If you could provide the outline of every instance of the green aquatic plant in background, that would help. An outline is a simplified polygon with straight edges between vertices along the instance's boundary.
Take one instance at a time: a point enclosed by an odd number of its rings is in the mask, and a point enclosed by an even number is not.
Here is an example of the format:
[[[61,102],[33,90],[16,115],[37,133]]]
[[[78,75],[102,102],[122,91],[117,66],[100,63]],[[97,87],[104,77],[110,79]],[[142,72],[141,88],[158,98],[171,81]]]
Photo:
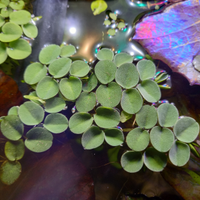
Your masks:
[[[69,128],[72,133],[80,135],[82,147],[86,150],[90,150],[100,147],[104,142],[113,147],[118,147],[122,146],[127,150],[122,154],[120,162],[125,171],[132,173],[139,171],[144,165],[152,171],[159,172],[163,170],[167,164],[167,157],[169,157],[170,162],[176,166],[182,166],[186,164],[190,157],[190,148],[192,148],[195,140],[199,133],[199,125],[192,117],[180,117],[177,109],[174,105],[167,103],[160,103],[161,93],[160,88],[165,88],[163,85],[157,84],[166,81],[169,75],[165,72],[156,72],[156,65],[150,60],[145,59],[135,62],[133,57],[124,52],[115,55],[109,48],[103,48],[96,53],[97,61],[90,65],[83,60],[75,60],[71,57],[77,51],[73,45],[62,45],[60,46],[52,44],[43,48],[40,52],[39,57],[39,62],[31,63],[26,69],[24,75],[24,81],[33,88],[32,92],[24,97],[30,100],[25,102],[20,107],[15,106],[10,109],[7,116],[1,118],[1,130],[4,136],[9,140],[5,146],[5,154],[8,160],[1,165],[1,172],[0,179],[6,184],[12,184],[19,176],[21,172],[21,166],[19,161],[23,156],[25,147],[31,151],[38,153],[46,151],[52,146],[53,140],[53,134],[58,134],[64,132]],[[67,105],[71,103],[75,104],[71,117],[68,119],[61,111],[67,109]],[[24,133],[24,126],[33,126],[28,132]],[[128,120],[132,122],[132,126],[126,127],[125,125]]]

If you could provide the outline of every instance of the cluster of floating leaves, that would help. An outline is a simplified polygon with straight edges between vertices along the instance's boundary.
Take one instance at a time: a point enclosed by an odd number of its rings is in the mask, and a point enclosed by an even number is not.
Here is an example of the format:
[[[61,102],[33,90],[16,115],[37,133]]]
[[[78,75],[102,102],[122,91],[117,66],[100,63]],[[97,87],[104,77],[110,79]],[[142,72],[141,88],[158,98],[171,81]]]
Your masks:
[[[28,11],[24,10],[23,9],[25,5],[24,1],[20,0],[20,1],[11,0],[13,1],[7,0],[3,0],[1,1],[0,2],[0,26],[1,30],[0,37],[0,64],[4,62],[7,58],[8,56],[12,58],[13,59],[19,60],[23,59],[27,57],[31,54],[32,49],[29,43],[26,39],[23,39],[23,37],[31,38],[32,39],[36,37],[38,33],[37,27],[35,25],[30,13]]]
[[[27,84],[31,85],[34,91],[24,97],[30,100],[18,107],[14,106],[9,110],[8,115],[1,119],[1,130],[4,136],[9,140],[5,146],[5,154],[8,160],[3,163],[1,167],[1,179],[4,183],[9,184],[13,183],[21,173],[21,166],[18,160],[23,157],[25,147],[34,152],[43,152],[47,150],[52,146],[53,134],[58,134],[63,132],[69,128],[75,134],[81,134],[81,142],[84,149],[88,150],[96,148],[100,146],[105,142],[111,146],[121,146],[124,142],[125,136],[123,130],[118,127],[130,119],[134,119],[135,123],[126,137],[126,143],[130,149],[123,154],[121,158],[121,164],[124,169],[129,172],[136,172],[140,170],[144,164],[151,170],[157,172],[163,170],[167,163],[167,154],[172,163],[177,166],[183,166],[188,162],[190,155],[190,149],[188,144],[192,143],[196,138],[199,132],[199,125],[195,120],[189,117],[179,118],[178,111],[174,105],[167,103],[160,104],[161,92],[158,84],[168,78],[165,72],[156,73],[156,68],[154,64],[151,60],[140,60],[135,66],[133,63],[134,58],[128,54],[123,52],[115,55],[110,49],[106,48],[101,49],[96,55],[98,62],[91,67],[84,60],[78,60],[72,61],[71,56],[77,51],[73,45],[49,45],[42,49],[39,55],[39,62],[31,63],[26,69],[24,75],[24,80]],[[67,117],[59,112],[66,108],[67,102],[75,102],[75,109],[68,121]],[[24,125],[33,126],[25,135],[25,140],[20,139],[24,133]],[[157,109],[155,105],[159,105]]]

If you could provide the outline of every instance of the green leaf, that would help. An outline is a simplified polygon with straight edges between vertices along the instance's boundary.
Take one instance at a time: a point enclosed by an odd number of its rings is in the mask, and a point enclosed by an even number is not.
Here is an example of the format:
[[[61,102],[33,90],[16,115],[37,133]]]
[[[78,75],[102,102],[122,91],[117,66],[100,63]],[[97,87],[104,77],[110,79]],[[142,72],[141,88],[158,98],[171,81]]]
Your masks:
[[[128,151],[124,153],[121,158],[121,164],[124,170],[130,173],[134,173],[139,171],[141,170],[143,166],[143,163],[142,154],[139,152]]]
[[[118,19],[117,18],[117,15],[114,13],[109,13],[110,18],[114,20]]]
[[[29,125],[36,125],[42,122],[44,117],[44,111],[42,107],[37,104],[33,102],[27,102],[23,103],[19,108],[19,111],[18,111],[20,119],[24,124]]]
[[[24,143],[22,139],[19,140],[14,142],[10,141],[7,141],[5,144],[4,150],[5,154],[8,159],[8,160],[13,161],[19,160],[23,157],[25,152],[25,148]]]
[[[15,2],[10,2],[9,6],[13,9],[16,10],[22,10],[23,9],[25,4],[24,1],[20,1],[22,0]]]
[[[81,112],[86,112],[90,111],[95,107],[96,103],[96,95],[92,92],[90,93],[86,92],[82,92],[78,99],[76,100],[76,104],[75,104],[78,111]]]
[[[39,56],[39,61],[44,64],[49,64],[53,61],[58,57],[59,57],[61,50],[61,48],[57,45],[51,44],[53,45],[49,45],[45,47],[40,51]]]
[[[21,37],[22,33],[22,31],[20,27],[20,26],[17,25],[17,24],[10,22],[8,22],[4,24],[2,28],[2,33],[0,35],[0,41],[5,42],[12,42],[12,41],[16,40]]]
[[[161,98],[161,94],[160,89],[158,86],[154,81],[150,80],[146,80],[144,81],[137,86],[137,87],[141,94],[144,98],[146,101],[151,102],[156,102]]]
[[[191,151],[196,157],[200,158],[200,156],[198,152],[194,146],[192,145],[194,144],[189,143],[189,146]]]
[[[10,7],[5,7],[7,8],[2,8],[1,11],[1,16],[5,18],[9,17],[10,13],[14,12],[13,11]]]
[[[10,17],[10,21],[17,24],[24,25],[22,24],[27,24],[31,19],[31,13],[25,10],[19,10],[21,11],[12,12],[9,17]]]
[[[189,117],[186,117],[179,119],[175,125],[173,130],[175,135],[179,140],[183,142],[190,143],[194,141],[197,137],[199,133],[199,125],[193,118]]]
[[[110,26],[111,22],[110,20],[105,20],[104,23],[104,25],[108,26],[109,24]]]
[[[105,107],[102,106],[97,108],[96,113],[94,116],[94,120],[96,124],[100,127],[105,128],[112,128],[118,125],[120,121],[120,115],[118,111],[112,108],[106,107]]]
[[[156,71],[156,67],[154,63],[152,61],[148,60],[140,60],[137,64],[137,68],[140,75],[140,78],[142,81],[153,78],[155,75]]]
[[[0,3],[0,8],[4,8],[8,6],[10,2],[9,0],[1,0]]]
[[[55,133],[55,134],[64,132],[68,127],[68,120],[63,114],[59,113],[54,113],[47,115],[47,116],[44,121],[44,125],[43,126],[48,130],[53,133]]]
[[[5,22],[5,21],[3,17],[1,15],[0,17],[0,28]]]
[[[70,73],[72,76],[81,77],[83,77],[87,75],[90,69],[89,65],[83,61],[79,60],[75,61],[74,61],[71,66]]]
[[[37,85],[36,90],[37,96],[41,98],[42,99],[49,99],[53,97],[58,94],[59,90],[58,84],[55,80],[48,76],[44,77],[42,80],[41,79]]]
[[[15,41],[9,43],[9,47],[7,47],[7,53],[10,57],[14,59],[19,60],[23,59],[27,57],[31,54],[32,50],[31,46],[30,45],[26,40],[22,39],[19,39]]]
[[[46,112],[50,113],[54,113],[59,112],[64,109],[66,105],[64,100],[62,98],[58,97],[54,97],[52,98],[51,98],[47,100],[46,101],[45,105],[44,107]]]
[[[61,59],[57,59],[52,62],[49,66],[49,73],[55,77],[53,78],[60,78],[66,75],[69,71],[71,66],[71,61],[72,63],[71,59],[67,58],[59,58]]]
[[[20,139],[23,134],[24,130],[24,126],[22,122],[20,120],[18,116],[14,115],[7,115],[9,116],[5,116],[2,120],[1,125],[1,131],[4,136],[10,140],[11,140],[15,141]]]
[[[129,89],[137,85],[137,84],[139,80],[139,75],[136,68],[134,64],[130,63],[124,63],[126,64],[122,64],[117,70],[115,75],[115,79],[118,84],[124,88]]]
[[[158,151],[152,147],[149,148],[145,151],[143,156],[144,162],[144,163],[149,170],[150,168],[150,170],[155,172],[159,172],[163,170],[167,164],[167,158],[165,154]]]
[[[45,66],[38,62],[34,62],[36,63],[33,63],[27,66],[27,67],[24,73],[24,81],[29,84],[32,85],[38,83],[41,79],[45,77],[47,73],[47,68]]]
[[[172,146],[169,152],[169,158],[172,163],[176,166],[180,166],[179,167],[183,166],[189,161],[190,155],[190,149],[188,145],[182,142],[178,141],[176,141]]]
[[[105,140],[109,145],[113,146],[117,146],[121,145],[124,141],[124,136],[122,131],[116,128],[112,128],[110,129],[106,129],[104,130],[105,136]]]
[[[155,78],[155,82],[160,83],[166,80],[168,80],[166,79],[170,76],[165,72],[163,73],[162,73],[158,76]]]
[[[113,107],[117,106],[120,102],[122,95],[122,90],[120,86],[117,83],[113,82],[112,82],[107,85],[101,85],[97,88],[96,93],[97,99],[100,104],[107,107]]]
[[[43,152],[47,150],[51,147],[53,142],[52,143],[53,138],[52,134],[47,130],[44,128],[39,127],[35,127],[33,128],[27,132],[26,136],[25,145],[29,150],[34,152],[39,153]]]
[[[123,91],[122,95],[121,104],[122,109],[126,112],[130,114],[134,114],[138,112],[141,108],[143,104],[143,100],[137,89],[131,88],[133,89],[130,89]]]
[[[116,31],[115,29],[110,28],[107,33],[108,35],[113,36],[115,35]]]
[[[14,162],[8,161],[4,161],[6,162],[3,162],[0,168],[0,178],[3,183],[7,185],[11,185],[12,184],[17,180],[21,173],[21,165],[18,161]]]
[[[97,86],[98,82],[98,81],[95,74],[91,74],[89,78],[90,79],[82,80],[83,84],[83,91],[88,92],[90,92]]]
[[[173,105],[168,103],[164,103],[159,106],[157,110],[158,114],[158,119],[160,126],[166,127],[170,127],[175,126],[173,125],[177,122],[179,114],[177,108]]]
[[[32,91],[34,92],[29,93],[29,95],[24,95],[24,98],[31,100],[31,101],[36,103],[37,104],[41,105],[45,104],[45,101],[41,99],[37,96],[36,91]]]
[[[69,121],[69,127],[72,132],[76,134],[80,134],[84,132],[92,125],[93,121],[93,119],[90,114],[86,113],[76,113],[73,115],[72,116]]]
[[[4,63],[4,62],[7,58],[7,56],[6,47],[4,43],[0,42],[0,64]]]
[[[104,133],[103,131],[98,128],[100,127],[94,126],[90,127],[85,133],[83,133],[81,140],[81,141],[83,148],[88,150],[93,149],[98,147],[103,143],[104,139]]]
[[[120,118],[120,122],[122,122],[123,123],[132,118],[133,114],[126,113],[126,112],[122,110],[121,113]]]
[[[121,22],[116,26],[120,29],[122,29],[126,26],[124,22]]]
[[[103,0],[95,0],[97,1],[93,1],[91,4],[91,10],[92,10],[94,15],[98,15],[99,14],[107,9],[107,3]]]
[[[173,132],[169,129],[168,128],[164,128],[157,126],[153,128],[150,133],[150,137],[151,143],[155,149],[161,152],[165,152],[169,151],[172,146],[172,145],[174,142],[174,136]]]
[[[18,111],[19,107],[18,106],[14,106],[10,108],[7,115],[18,115]]]
[[[96,65],[94,71],[95,69],[95,74],[98,80],[103,84],[107,84],[112,81],[114,80],[116,71],[117,69],[116,65],[111,61],[109,60],[101,60],[103,61],[99,61]]]
[[[133,61],[133,57],[130,55],[126,53],[122,53],[124,52],[117,54],[116,54],[114,58],[114,63],[115,63],[117,67],[119,67],[123,64],[128,63],[132,63]]]
[[[98,51],[96,56],[98,59],[99,60],[111,60],[112,62],[114,55],[113,51],[107,48],[104,48],[102,49],[99,51]]]
[[[126,138],[126,140],[128,147],[135,151],[142,151],[147,148],[147,147],[149,144],[149,139],[150,141],[149,134],[146,130],[142,130],[144,129],[137,127],[139,128],[134,128],[133,130],[129,132]]]
[[[76,53],[76,50],[74,46],[72,45],[66,45],[62,47],[61,50],[60,56],[63,57],[69,57]]]
[[[61,79],[60,84],[59,82],[59,87],[61,92],[64,96],[66,98],[73,101],[74,100],[78,98],[81,92],[82,88],[82,82],[78,78],[70,76],[69,78],[65,78]]]
[[[184,168],[183,170],[190,175],[195,182],[199,184],[197,185],[200,185],[200,176],[198,174],[191,170]]]
[[[23,25],[22,24],[22,28],[24,33],[27,37],[32,38],[32,39],[37,37],[38,33],[38,29],[37,28],[34,24],[30,23],[28,23]]]
[[[108,149],[107,153],[109,161],[111,165],[118,169],[121,169],[122,168],[121,165],[120,166],[118,159],[119,161],[118,156],[119,152],[121,148],[122,147],[118,146],[116,147],[115,147]]]
[[[157,112],[154,106],[144,105],[141,109],[136,115],[136,121],[139,127],[143,128],[148,129],[152,128],[157,122]]]

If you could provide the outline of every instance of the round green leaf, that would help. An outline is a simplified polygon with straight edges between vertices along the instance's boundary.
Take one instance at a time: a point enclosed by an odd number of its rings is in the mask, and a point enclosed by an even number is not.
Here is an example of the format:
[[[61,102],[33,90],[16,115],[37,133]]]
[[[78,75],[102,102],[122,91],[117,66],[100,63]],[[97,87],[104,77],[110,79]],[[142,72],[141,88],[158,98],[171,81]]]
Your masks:
[[[67,78],[64,78],[60,81],[59,86],[61,92],[64,96],[66,98],[70,100],[74,100],[77,99],[81,92],[82,88],[82,82],[78,78],[70,76],[67,80]]]
[[[48,99],[53,97],[58,93],[59,89],[58,84],[55,80],[48,76],[45,77],[41,80],[40,81],[37,85],[36,90],[37,96],[42,99]]]
[[[22,39],[19,39],[15,41],[9,43],[9,47],[7,47],[7,53],[10,57],[14,59],[19,60],[23,59],[27,57],[31,54],[32,50],[31,46],[30,45],[26,40]]]
[[[164,128],[157,126],[153,128],[150,133],[150,137],[151,143],[155,149],[161,152],[165,152],[169,151],[174,141],[174,136],[173,132],[169,129],[168,128]]]
[[[2,33],[0,35],[0,41],[5,42],[11,42],[15,40],[16,40],[21,37],[22,33],[22,29],[16,24],[11,22],[7,22],[2,28]]]
[[[97,1],[93,1],[91,4],[91,10],[92,10],[94,15],[98,15],[99,14],[107,9],[107,3],[104,1],[99,0]]]
[[[127,121],[132,118],[133,114],[130,114],[122,110],[121,113],[120,117],[120,121],[123,123]]]
[[[36,128],[33,128],[29,131],[28,131],[26,135],[25,146],[31,151],[38,153],[43,152],[47,150],[51,147],[53,142],[52,143],[53,138],[52,134],[47,130],[44,128],[38,127],[34,127]]]
[[[115,78],[116,82],[124,88],[129,89],[133,87],[137,84],[139,80],[139,76],[136,68],[134,64],[130,63],[126,63],[122,65],[117,69],[115,76]]]
[[[143,100],[137,89],[131,88],[133,89],[130,89],[123,91],[122,95],[121,104],[122,109],[126,112],[130,114],[134,114],[138,112],[141,108],[143,104]]]
[[[94,70],[98,80],[103,84],[106,84],[112,81],[113,80],[114,80],[117,67],[116,66],[112,61],[106,60],[101,60],[103,61],[99,61],[96,65]]]
[[[0,42],[0,64],[2,64],[7,58],[7,56],[6,47],[4,43]]]
[[[85,133],[83,133],[81,140],[82,145],[84,149],[93,149],[98,147],[103,143],[104,139],[104,133],[103,131],[98,128],[100,127],[94,126],[90,127]]]
[[[86,113],[76,113],[73,115],[72,116],[69,121],[69,127],[72,132],[76,134],[80,134],[84,132],[92,125],[93,121],[93,119],[90,114]]]
[[[3,17],[1,15],[0,17],[0,28],[5,22],[5,21]]]
[[[33,102],[26,102],[19,107],[19,111],[18,111],[20,119],[24,124],[29,125],[36,125],[42,122],[42,121],[44,117],[44,111],[42,107],[37,104]]]
[[[62,47],[61,50],[60,56],[63,57],[69,57],[76,53],[76,50],[74,46],[72,45],[66,45]]]
[[[24,1],[19,0],[21,1],[12,2],[11,1],[9,5],[12,9],[17,10],[22,10],[23,9],[25,4]]]
[[[140,171],[143,166],[143,163],[142,154],[139,152],[128,151],[124,153],[121,158],[121,164],[124,170],[130,173],[134,173]]]
[[[107,85],[100,85],[96,91],[97,99],[100,104],[107,107],[113,107],[117,106],[120,102],[122,95],[122,90],[120,86],[116,83],[114,82],[112,82]]]
[[[7,115],[18,115],[18,111],[19,107],[18,106],[14,106],[10,108]]]
[[[179,140],[183,142],[190,143],[194,141],[197,137],[199,133],[199,125],[193,118],[189,117],[186,117],[179,119],[175,125],[173,130],[175,135]]]
[[[117,146],[121,145],[124,141],[124,137],[123,133],[120,129],[114,128],[110,129],[105,129],[105,140],[109,145],[113,146]]]
[[[117,18],[117,15],[114,13],[109,13],[110,18],[114,20],[118,19]]]
[[[1,0],[0,3],[0,8],[4,8],[8,6],[10,2],[10,0]]]
[[[117,54],[116,54],[114,58],[114,63],[115,63],[117,67],[119,67],[123,64],[128,63],[132,63],[133,61],[133,57],[130,55],[126,53],[122,53],[124,52]]]
[[[175,126],[173,125],[177,122],[179,114],[177,108],[173,105],[168,103],[164,103],[159,106],[157,110],[158,114],[158,119],[160,126],[166,127],[170,127]]]
[[[24,73],[24,81],[29,84],[32,85],[38,83],[41,79],[45,77],[47,73],[47,68],[45,66],[38,62],[34,62],[36,63],[29,64]]]
[[[95,74],[91,74],[89,78],[89,79],[82,80],[83,84],[83,91],[88,92],[90,92],[97,86],[98,82],[98,81]]]
[[[104,25],[108,26],[109,24],[110,26],[111,22],[110,20],[105,20],[104,23]]]
[[[71,65],[71,59],[67,58],[59,58],[61,59],[57,59],[52,62],[49,66],[49,73],[55,77],[53,78],[60,78],[64,76],[69,72]]]
[[[21,165],[18,161],[14,162],[8,161],[6,161],[1,165],[0,170],[0,178],[3,183],[7,185],[11,185],[12,184],[17,180],[21,173]]]
[[[21,11],[12,12],[9,17],[10,17],[10,21],[14,23],[22,25],[23,24],[27,24],[31,19],[31,13],[25,10],[19,10]]]
[[[20,120],[18,116],[14,115],[9,115],[7,116],[2,119],[1,126],[1,131],[4,136],[10,140],[11,140],[15,141],[20,139],[23,134],[24,130],[24,126],[22,122]]]
[[[24,143],[22,139],[19,140],[14,142],[8,141],[5,143],[5,147],[4,150],[5,154],[8,159],[8,160],[12,161],[19,160],[24,156],[25,148]]]
[[[128,147],[135,151],[142,151],[147,148],[147,147],[149,144],[149,134],[146,130],[142,130],[144,129],[137,127],[139,128],[135,128],[129,132],[126,138],[127,145],[130,146]]]
[[[97,108],[96,113],[94,116],[94,120],[96,124],[100,127],[105,128],[112,128],[118,125],[120,121],[120,115],[118,111],[112,108],[106,107],[105,107],[102,106]]]
[[[136,115],[136,121],[139,127],[143,128],[148,129],[152,128],[157,122],[157,112],[154,106],[144,105],[141,109]]]
[[[125,23],[124,22],[120,22],[117,26],[120,30],[121,29],[125,27]]]
[[[182,142],[178,141],[176,141],[172,146],[169,152],[169,158],[172,163],[176,166],[180,166],[179,167],[183,166],[189,161],[190,155],[190,149],[188,145]]]
[[[76,107],[79,112],[86,112],[90,111],[95,107],[96,103],[96,96],[93,92],[89,93],[85,92],[82,92],[78,99],[76,101]]]
[[[150,60],[140,60],[137,64],[137,66],[136,66],[140,76],[140,78],[142,81],[145,80],[150,79],[154,77],[156,72],[156,67],[154,63]]]
[[[109,29],[107,33],[109,33],[107,34],[111,36],[115,35],[116,32],[115,29]]]
[[[163,170],[167,164],[167,158],[165,154],[158,151],[152,147],[149,148],[145,151],[143,156],[144,162],[144,163],[148,169],[149,168],[151,171],[158,172],[159,172]]]
[[[107,48],[104,48],[102,49],[99,51],[98,51],[96,56],[98,59],[99,60],[111,60],[112,62],[114,55],[113,51]]]
[[[68,127],[68,120],[63,114],[57,113],[54,113],[50,114],[46,117],[44,121],[44,125],[43,126],[48,130],[53,133],[60,133],[65,131]]]
[[[27,23],[27,24],[22,25],[22,28],[25,35],[30,38],[36,38],[38,34],[38,30],[36,26],[35,25],[31,23]]]
[[[9,17],[10,13],[14,12],[13,11],[10,7],[5,7],[7,8],[2,8],[1,11],[1,16],[5,18]]]
[[[71,66],[70,73],[71,75],[79,77],[83,77],[87,75],[90,69],[89,65],[83,61],[79,60],[75,61],[74,61]]]
[[[143,81],[141,84],[140,83],[137,87],[140,92],[146,101],[151,102],[156,102],[161,98],[161,94],[160,89],[156,82],[155,82],[151,80],[147,80]]]
[[[44,64],[49,64],[53,61],[58,57],[59,57],[61,50],[61,48],[57,45],[51,44],[53,45],[49,45],[45,47],[40,51],[39,56],[39,61]]]
[[[53,97],[53,98],[46,100],[45,106],[44,107],[46,112],[50,113],[54,113],[59,112],[64,109],[66,105],[64,100],[62,98],[58,97]]]

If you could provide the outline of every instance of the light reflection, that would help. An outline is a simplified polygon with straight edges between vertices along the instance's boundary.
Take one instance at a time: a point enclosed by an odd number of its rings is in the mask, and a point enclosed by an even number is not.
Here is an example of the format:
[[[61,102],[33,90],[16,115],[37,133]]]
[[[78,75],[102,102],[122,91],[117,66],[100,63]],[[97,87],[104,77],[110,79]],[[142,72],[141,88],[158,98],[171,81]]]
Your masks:
[[[76,32],[76,28],[75,27],[71,27],[69,30],[71,34],[75,34]]]

